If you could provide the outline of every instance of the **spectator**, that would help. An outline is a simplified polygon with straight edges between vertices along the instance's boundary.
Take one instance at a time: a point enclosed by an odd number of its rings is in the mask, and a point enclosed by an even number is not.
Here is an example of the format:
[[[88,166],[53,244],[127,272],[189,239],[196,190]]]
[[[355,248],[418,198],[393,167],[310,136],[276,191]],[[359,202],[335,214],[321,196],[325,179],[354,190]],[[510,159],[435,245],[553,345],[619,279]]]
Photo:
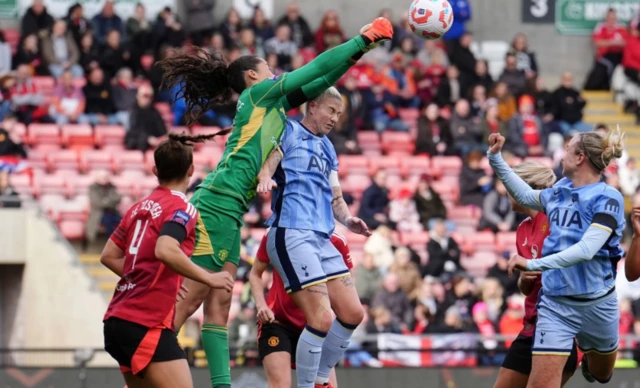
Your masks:
[[[240,32],[242,27],[240,15],[236,9],[230,8],[228,11],[224,21],[219,28],[219,32],[222,36],[224,40],[225,46],[228,49],[234,46],[239,42]]]
[[[413,76],[413,72],[403,61],[403,54],[396,52],[392,58],[392,62],[382,70],[387,76],[392,84],[391,93],[396,95],[396,105],[403,107],[415,108],[419,107],[421,102],[419,97],[416,94],[416,84]]]
[[[320,23],[320,26],[315,34],[315,48],[317,53],[319,54],[344,42],[346,38],[340,23],[338,15],[336,11],[330,10],[324,13],[324,15]]]
[[[499,82],[503,82],[506,83],[511,94],[518,97],[523,93],[526,85],[526,81],[525,72],[517,68],[518,60],[515,52],[511,51],[507,53],[505,62],[506,62],[505,68],[502,74],[499,78]]]
[[[394,259],[392,241],[391,239],[392,235],[392,230],[385,225],[380,225],[372,234],[372,235],[365,243],[364,248],[364,253],[372,256],[376,267],[384,274],[392,263]]]
[[[474,149],[467,155],[464,162],[460,176],[460,203],[463,205],[473,205],[479,208],[483,205],[486,192],[491,188],[492,179],[481,166],[480,163],[483,157],[483,153]]]
[[[479,364],[488,366],[493,365],[500,365],[505,356],[493,351],[498,347],[498,342],[494,339],[496,332],[495,324],[489,319],[487,312],[487,305],[483,302],[478,302],[473,306],[472,315],[476,331],[482,336],[481,347],[481,351],[479,355]]]
[[[254,30],[255,35],[257,38],[259,44],[262,45],[268,40],[274,36],[274,30],[270,22],[266,18],[263,10],[259,6],[255,6],[254,10],[254,14],[252,19],[250,23],[250,27]]]
[[[99,63],[100,57],[98,45],[94,44],[93,36],[92,36],[91,32],[87,32],[82,36],[80,46],[80,63],[85,73],[88,74],[94,69],[99,68]]]
[[[107,236],[111,235],[118,225],[121,218],[117,210],[121,197],[116,190],[115,186],[110,182],[110,177],[108,171],[96,171],[95,176],[95,182],[89,188],[89,196],[90,206],[89,215],[86,225],[86,240],[85,244],[93,244],[96,240],[100,227],[104,228],[105,233]]]
[[[523,95],[519,101],[519,114],[513,116],[509,123],[509,129],[507,149],[517,156],[523,158],[527,156],[542,156],[546,153],[548,141],[548,134],[534,110],[535,108],[533,98],[527,95]]]
[[[373,177],[372,184],[363,193],[360,205],[358,216],[368,225],[370,229],[376,229],[379,225],[388,223],[389,191],[386,184],[387,173],[383,170],[378,170]]]
[[[511,295],[508,300],[507,309],[502,316],[500,320],[499,327],[500,334],[504,336],[516,337],[522,329],[522,321],[525,314],[523,297],[519,295]],[[505,342],[505,346],[509,347],[513,342],[513,340],[509,340]]]
[[[381,289],[374,296],[372,303],[372,308],[381,307],[389,311],[391,315],[391,322],[398,325],[404,330],[408,329],[412,323],[413,319],[413,309],[406,293],[401,289],[398,276],[394,273],[390,272],[384,278]]]
[[[12,50],[10,44],[6,40],[4,32],[0,29],[0,77],[11,71],[12,67]]]
[[[171,102],[171,91],[165,88],[162,82],[164,71],[161,67],[154,64],[149,71],[148,76],[150,82],[153,88],[156,101],[167,102]],[[159,61],[176,54],[176,51],[166,46],[162,46],[158,51],[157,61]]]
[[[568,135],[571,131],[588,132],[592,130],[592,126],[582,121],[583,112],[586,102],[581,96],[579,91],[574,87],[573,78],[573,74],[569,72],[564,72],[561,77],[561,86],[553,92],[554,105],[556,109],[555,117],[562,129],[563,134]]]
[[[362,304],[369,304],[380,286],[382,278],[380,271],[375,264],[373,255],[365,252],[362,257],[362,259],[355,272],[355,287]]]
[[[131,50],[131,64],[136,72],[140,70],[140,62],[143,55],[148,51],[152,51],[153,36],[152,35],[152,26],[146,16],[146,9],[142,3],[137,3],[135,9],[134,14],[127,19],[126,26],[126,35],[128,39],[128,45]]]
[[[287,6],[286,14],[279,20],[278,25],[288,25],[292,41],[295,43],[296,47],[303,48],[312,46],[314,42],[314,36],[306,20],[301,14],[299,5],[294,2],[290,2]]]
[[[452,64],[454,64],[459,70],[462,75],[465,79],[470,79],[475,75],[476,59],[471,49],[472,39],[472,34],[468,32],[464,32],[459,39],[459,43],[455,45],[450,54],[449,58]],[[461,93],[466,94],[466,89]]]
[[[517,33],[513,39],[511,48],[515,55],[517,63],[516,66],[517,70],[524,72],[526,78],[529,79],[535,78],[538,74],[538,68],[535,53],[529,51],[527,36],[522,33]]]
[[[364,91],[363,95],[365,116],[366,123],[372,127],[378,132],[382,132],[388,129],[405,132],[409,130],[408,126],[398,117],[398,113],[396,108],[397,98],[386,89],[382,83],[382,76],[376,73],[372,79],[373,83],[369,89]]]
[[[94,37],[98,44],[102,45],[107,43],[108,34],[113,30],[115,30],[119,33],[118,38],[123,38],[123,34],[125,33],[124,26],[121,18],[117,15],[115,13],[113,0],[107,0],[105,3],[101,12],[93,17],[92,22],[94,33]]]
[[[213,10],[216,4],[216,0],[188,0],[183,3],[186,11],[186,22],[189,28],[191,39],[194,45],[201,47],[211,36],[215,29],[215,24],[213,14]]]
[[[416,59],[417,50],[416,47],[416,40],[412,37],[406,37],[400,42],[400,46],[394,51],[394,54],[401,54],[403,64],[407,65]]]
[[[486,91],[491,91],[494,87],[494,81],[492,77],[488,72],[488,61],[484,59],[476,60],[475,71],[472,78],[472,84],[484,86]]]
[[[129,128],[129,118],[130,112],[136,104],[136,99],[137,89],[133,81],[133,72],[128,68],[124,67],[119,69],[116,75],[116,82],[112,90],[113,104],[115,108],[118,121],[120,123],[128,130]]]
[[[393,264],[389,267],[389,272],[396,274],[401,288],[412,302],[416,300],[419,296],[422,284],[422,277],[421,277],[416,263],[411,261],[411,251],[405,247],[400,247],[395,250],[394,255],[395,259]]]
[[[454,273],[460,268],[460,262],[461,250],[456,240],[450,237],[447,227],[444,219],[438,219],[431,223],[430,238],[427,244],[427,251],[429,260],[422,272],[422,276],[432,276],[438,278],[445,272]]]
[[[625,165],[619,166],[618,173],[620,180],[620,184],[622,193],[626,196],[631,197],[635,194],[638,189],[640,185],[640,172],[637,167],[635,158],[629,158]]]
[[[424,40],[422,48],[418,52],[416,58],[420,63],[426,67],[430,66],[433,62],[434,57],[440,57],[440,64],[446,67],[449,65],[449,61],[448,57],[446,53],[443,49],[439,47],[435,40]]]
[[[28,8],[23,17],[21,23],[21,36],[25,37],[33,34],[41,38],[47,35],[53,25],[54,21],[53,17],[48,13],[43,0],[33,0],[32,6]]]
[[[80,47],[82,38],[86,33],[91,31],[91,25],[89,21],[84,17],[83,10],[83,6],[79,3],[74,3],[69,9],[68,14],[65,20],[67,24],[67,29],[71,34],[77,47]]]
[[[445,34],[443,38],[447,44],[448,48],[454,45],[450,44],[459,40],[466,31],[465,23],[471,20],[471,7],[468,0],[458,0],[452,1],[450,3],[454,17],[453,23],[449,31]]]
[[[474,149],[479,149],[483,147],[482,140],[482,134],[481,129],[477,122],[478,120],[472,117],[470,109],[470,105],[468,101],[464,99],[461,99],[456,102],[451,121],[451,132],[453,139],[455,150],[458,155],[464,156]]]
[[[58,126],[71,123],[77,123],[83,120],[82,116],[85,110],[86,102],[81,88],[74,85],[72,72],[67,69],[62,75],[58,81],[49,110],[49,114]]]
[[[416,43],[415,45],[422,40],[415,35],[412,30],[409,24],[408,19],[409,14],[406,10],[401,16],[397,25],[394,25],[394,34],[390,51],[392,51],[400,47],[403,41],[408,38],[413,39]]]
[[[596,56],[594,66],[587,79],[585,89],[609,90],[610,78],[615,68],[622,63],[623,56],[623,52],[628,36],[626,27],[622,24],[618,24],[617,15],[615,9],[610,8],[606,14],[604,23],[598,24],[594,30],[592,37],[596,50]]]
[[[0,77],[0,120],[2,120],[5,116],[9,114],[13,114],[11,103],[10,94],[11,90],[15,84],[15,78],[9,75]]]
[[[334,146],[338,155],[347,154],[357,154],[362,153],[357,142],[357,134],[359,123],[362,123],[363,109],[363,100],[361,92],[357,89],[357,81],[352,75],[346,74],[343,86],[339,88],[341,94],[343,99],[343,113],[335,127],[328,135]]]
[[[432,157],[437,156],[450,155],[453,151],[453,140],[451,135],[449,123],[440,116],[440,110],[437,104],[433,103],[426,106],[422,113],[418,118],[417,128],[418,126],[415,154],[427,154]]]
[[[256,322],[256,315],[255,302],[251,300],[242,305],[240,312],[229,324],[229,335],[228,339],[230,344],[246,355],[244,356],[249,356],[251,351],[258,353],[257,352],[257,342],[253,339],[258,337],[258,326]]]
[[[114,115],[115,109],[112,100],[112,90],[111,86],[104,78],[104,73],[100,68],[96,68],[89,73],[88,82],[83,89],[83,93],[86,99],[85,115],[82,120],[93,125],[106,124],[118,124],[118,118]]]
[[[155,50],[164,45],[167,45],[171,47],[180,47],[183,45],[186,35],[178,18],[172,11],[170,7],[167,6],[158,14],[152,30],[154,40],[152,44]]]
[[[394,321],[390,311],[383,307],[376,307],[371,309],[370,313],[371,317],[367,323],[366,330],[368,334],[395,333],[400,334],[402,330],[399,324]]]
[[[511,295],[516,293],[520,293],[517,285],[518,281],[518,278],[509,276],[507,269],[507,267],[509,256],[509,252],[506,252],[502,255],[498,255],[496,263],[493,267],[491,267],[487,273],[487,278],[493,278],[497,279],[498,283],[501,284],[504,289],[504,295]]]
[[[640,24],[632,35],[627,40],[627,44],[624,49],[622,63],[625,74],[629,80],[640,86]]]
[[[21,65],[28,65],[33,73],[37,75],[45,76],[49,75],[48,69],[38,45],[38,38],[34,33],[25,37],[24,38],[19,48],[13,61],[13,67],[17,69]]]
[[[467,87],[465,81],[461,78],[459,70],[455,65],[451,64],[447,69],[446,78],[442,80],[438,88],[435,100],[439,107],[450,107],[454,104],[461,98],[462,98]]]
[[[408,188],[402,188],[394,200],[390,201],[389,208],[389,220],[395,224],[395,229],[400,232],[416,232],[422,230],[422,226],[420,223],[419,214],[417,213],[416,204],[413,198],[413,193]]]
[[[501,121],[507,122],[515,115],[517,111],[517,107],[515,98],[509,90],[508,86],[505,82],[499,81],[495,86],[493,93],[491,95],[497,99],[498,103],[498,116]]]
[[[512,209],[509,197],[506,188],[499,179],[495,184],[495,189],[489,192],[484,199],[482,217],[479,224],[478,230],[489,229],[495,233],[499,231],[504,232],[513,231],[516,225],[516,214]]]
[[[420,178],[414,198],[416,205],[417,212],[424,230],[429,230],[432,223],[436,219],[446,219],[447,209],[438,193],[430,185],[432,179],[431,175],[423,174]]]
[[[480,84],[476,84],[470,91],[470,100],[471,114],[476,121],[481,120],[485,117],[486,110],[488,105],[487,92],[484,86]]]
[[[417,69],[415,70],[417,93],[418,97],[425,103],[429,103],[433,102],[440,103],[436,99],[438,92],[444,76],[447,70],[447,68],[440,63],[442,63],[441,54],[435,53],[431,63],[425,70]]]
[[[183,97],[177,98],[178,92],[181,88],[181,84],[177,84],[170,92],[171,96],[169,100],[173,103],[172,105],[174,118],[173,125],[178,126],[186,125],[187,124],[185,115],[187,110],[186,103]],[[202,115],[199,119],[199,124],[205,126],[218,126],[224,128],[232,125],[232,119],[228,116],[221,114],[216,110],[209,110]]]
[[[16,134],[15,127],[17,123],[17,117],[11,113],[10,113],[3,117],[0,128],[0,157],[27,158],[27,153],[25,148],[20,139]]]
[[[0,170],[0,208],[21,208],[21,201],[18,194],[10,184],[9,179],[9,171]]]
[[[147,85],[142,85],[137,91],[136,100],[130,114],[130,127],[125,137],[125,147],[130,150],[139,150],[144,152],[160,143],[160,137],[167,135],[167,129],[161,115],[153,105],[153,91],[151,87]]]
[[[102,50],[99,62],[101,67],[104,71],[106,78],[110,79],[115,76],[118,70],[128,65],[130,58],[130,53],[121,46],[121,42],[120,33],[116,30],[111,30],[107,36],[106,44]]]
[[[274,37],[265,42],[265,52],[268,54],[276,54],[278,59],[277,63],[279,68],[286,70],[291,68],[290,64],[293,56],[295,56],[298,52],[298,47],[295,42],[291,38],[291,29],[287,24],[283,24],[277,27]]]
[[[249,27],[245,27],[240,31],[239,40],[239,45],[242,55],[256,55],[260,57],[264,57],[265,55],[262,45],[257,43],[255,35],[254,30]]]
[[[443,315],[450,307],[454,306],[460,314],[460,317],[462,325],[467,331],[474,327],[474,326],[471,314],[472,312],[472,306],[476,303],[476,299],[473,294],[475,288],[468,275],[463,272],[458,272],[453,277],[449,288],[446,292],[445,299],[438,307],[438,311],[436,317],[436,321],[443,321]]]
[[[28,124],[35,122],[47,123],[53,121],[47,115],[46,100],[33,80],[31,76],[31,71],[28,65],[24,64],[18,66],[16,74],[16,84],[9,93],[10,99],[19,121],[23,123]]]
[[[552,94],[548,91],[542,78],[541,77],[537,77],[528,81],[529,85],[527,93],[533,97],[535,102],[535,110],[538,116],[541,117],[543,125],[547,128],[546,133],[554,132],[559,132],[560,130],[555,131],[554,117],[553,115],[555,110],[553,98]]]
[[[463,322],[461,314],[458,307],[454,306],[449,306],[444,312],[441,317],[428,326],[425,333],[430,334],[452,334],[465,332],[471,328],[470,325]]]
[[[42,52],[44,60],[48,66],[49,71],[52,76],[57,79],[66,71],[69,70],[74,78],[82,78],[84,74],[83,68],[79,65],[80,55],[79,50],[71,34],[66,30],[67,26],[65,20],[58,20],[54,23],[51,35],[43,39],[42,46]]]
[[[487,308],[487,314],[490,321],[497,323],[504,310],[506,309],[505,300],[504,289],[496,278],[488,277],[481,283],[480,292],[480,298],[485,304]]]
[[[495,133],[499,133],[504,136],[508,141],[508,127],[507,123],[499,119],[499,112],[497,102],[495,99],[491,99],[487,105],[488,106],[485,117],[481,125],[482,130],[483,134],[483,142],[488,145],[488,139],[491,134]]]

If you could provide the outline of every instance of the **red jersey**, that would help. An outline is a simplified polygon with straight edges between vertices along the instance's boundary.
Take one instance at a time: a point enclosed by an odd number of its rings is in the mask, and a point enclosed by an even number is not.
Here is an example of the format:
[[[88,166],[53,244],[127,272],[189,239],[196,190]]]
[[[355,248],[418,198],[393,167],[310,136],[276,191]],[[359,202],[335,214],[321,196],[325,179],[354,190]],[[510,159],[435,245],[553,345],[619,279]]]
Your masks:
[[[518,254],[527,259],[536,259],[541,257],[542,248],[545,239],[550,233],[550,229],[547,217],[543,212],[538,212],[534,218],[528,218],[519,225],[516,234],[516,242]],[[539,277],[535,282],[532,292],[525,298],[525,315],[523,319],[523,328],[520,334],[524,336],[531,337],[535,328],[537,313],[536,307],[539,291],[542,285]]]
[[[273,276],[273,283],[266,296],[266,301],[268,306],[273,312],[276,321],[297,331],[302,332],[307,323],[303,313],[297,306],[293,300],[286,291],[282,280],[275,270]],[[346,239],[335,232],[331,237],[331,242],[338,250],[342,255],[346,265],[351,270],[353,266],[349,250]],[[267,236],[266,233],[262,240],[255,259],[265,263],[271,263],[268,255],[266,246],[267,242]]]
[[[104,319],[115,317],[151,328],[158,327],[173,329],[173,324],[176,299],[183,277],[167,267],[155,257],[155,246],[163,225],[168,222],[174,222],[186,227],[186,237],[180,246],[185,255],[190,256],[193,252],[195,240],[195,227],[198,216],[197,211],[183,193],[158,186],[149,196],[132,206],[110,238],[125,254],[124,273],[117,285]]]
[[[627,29],[622,25],[617,24],[612,27],[608,26],[605,22],[600,24],[598,24],[594,30],[592,37],[594,42],[601,41],[607,41],[615,39],[627,39]],[[608,53],[622,53],[624,47],[603,47],[597,48],[596,59],[597,59]]]

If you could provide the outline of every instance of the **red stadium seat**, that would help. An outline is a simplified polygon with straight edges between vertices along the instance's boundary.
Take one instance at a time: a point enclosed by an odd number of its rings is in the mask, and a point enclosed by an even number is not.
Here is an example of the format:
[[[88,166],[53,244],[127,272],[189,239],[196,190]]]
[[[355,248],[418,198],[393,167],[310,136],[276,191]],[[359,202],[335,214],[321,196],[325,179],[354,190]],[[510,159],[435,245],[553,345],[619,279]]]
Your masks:
[[[29,151],[28,156],[28,162],[31,167],[36,170],[45,170],[47,167],[47,163],[46,156],[49,153],[39,148],[37,149],[33,149]]]
[[[48,76],[35,76],[32,78],[34,83],[41,93],[46,96],[52,96],[54,91],[55,85],[55,78]]]
[[[163,102],[157,102],[159,103],[155,103],[154,106],[158,111],[161,115],[161,116],[167,113],[171,113],[171,107],[169,103]]]
[[[437,157],[433,157],[431,160],[432,169],[435,176],[454,176],[456,177],[460,175],[462,167],[462,161],[459,157],[455,156],[447,157],[439,156]]]
[[[145,171],[144,155],[141,151],[137,150],[125,150],[118,153],[116,158],[114,156],[114,170],[119,171],[128,170]]]
[[[124,196],[132,196],[134,191],[134,183],[136,182],[129,177],[125,176],[112,176],[110,179],[111,183],[116,187],[117,192]]]
[[[58,128],[55,124],[30,124],[28,128],[27,135],[27,143],[32,146],[37,147],[41,145],[53,145],[60,146],[61,142],[60,136],[60,132]]]
[[[39,203],[42,209],[49,214],[54,221],[58,219],[58,209],[60,204],[65,202],[65,199],[63,195],[53,194],[44,194],[39,197]]]
[[[374,131],[358,131],[357,136],[357,140],[359,147],[363,150],[363,154],[367,156],[373,156],[380,155],[381,151],[380,135]]]
[[[89,187],[95,182],[95,177],[91,174],[86,175],[77,175],[71,179],[67,179],[68,194],[72,197],[79,195],[84,195],[88,194]]]
[[[9,179],[10,185],[20,194],[29,195],[33,195],[34,191],[32,186],[32,182],[31,178],[29,174],[10,174]]]
[[[122,148],[124,143],[124,139],[126,132],[124,127],[116,125],[97,125],[94,130],[95,144],[101,147],[109,145],[116,145]]]
[[[34,183],[34,186],[40,195],[55,195],[64,196],[68,194],[68,191],[65,177],[60,175],[48,174],[49,175],[44,175],[37,178]]]
[[[113,171],[113,157],[111,153],[107,151],[101,150],[86,150],[80,153],[80,166],[82,171],[87,172],[94,170],[102,170]]]
[[[355,174],[351,175],[348,175],[341,183],[342,188],[345,193],[349,193],[358,199],[362,196],[362,192],[371,185],[371,179],[368,175],[360,174]]]
[[[79,171],[79,163],[78,152],[74,150],[60,150],[60,151],[49,153],[47,156],[47,160],[48,166],[49,171],[70,170]]]
[[[340,155],[339,158],[339,168],[340,176],[343,177],[349,174],[369,174],[369,158],[364,156],[356,155]]]
[[[58,225],[61,233],[66,239],[71,240],[77,240],[83,238],[85,234],[85,222],[81,220],[75,220],[66,220],[60,221],[59,225]]]
[[[416,245],[420,245],[426,248],[426,245],[429,241],[430,237],[428,232],[423,231],[421,232],[405,232],[400,235],[400,241],[402,245],[411,246]]]
[[[17,51],[19,45],[20,39],[20,31],[15,29],[5,29],[4,32],[5,38],[7,42],[10,45],[11,49],[12,55],[15,55]]]
[[[465,249],[468,253],[481,252],[495,252],[496,245],[495,236],[494,232],[488,231],[478,232],[470,236],[465,239]]]
[[[401,167],[401,172],[403,176],[407,177],[416,176],[420,176],[423,174],[430,174],[430,161],[428,157],[424,156],[414,156],[400,159]]]
[[[407,154],[412,154],[415,148],[415,144],[414,140],[411,135],[412,134],[401,132],[386,131],[382,133],[381,140],[382,147],[383,151],[388,152],[403,152]]]
[[[496,236],[496,252],[515,251],[516,249],[516,232],[499,232]],[[539,247],[539,253],[541,254],[542,247]]]
[[[470,256],[461,256],[461,266],[466,269],[468,273],[472,276],[477,277],[482,277],[486,276],[488,269],[495,265],[497,257],[495,253],[487,252],[480,252]]]
[[[18,139],[22,142],[26,142],[27,138],[27,129],[24,123],[16,123],[14,127],[13,126],[12,134]]]
[[[138,186],[140,196],[143,197],[148,195],[158,186],[158,182],[157,177],[153,176],[148,176],[136,181],[134,184]]]
[[[211,154],[203,152],[195,152],[193,155],[193,163],[196,168],[201,169],[210,169],[211,167]]]
[[[414,124],[416,123],[420,114],[419,110],[415,108],[400,108],[399,110],[398,108],[398,113],[401,120],[406,123],[409,124],[413,123]]]
[[[68,148],[77,149],[93,148],[95,143],[93,131],[90,125],[84,124],[73,125],[63,125],[61,132],[62,144]]]
[[[147,174],[152,174],[152,170],[155,165],[154,155],[154,151],[153,150],[149,150],[145,152],[144,157],[145,170]]]
[[[438,181],[431,181],[431,187],[435,192],[439,194],[442,200],[446,202],[457,203],[459,196],[459,183],[452,184],[449,182],[440,180]]]
[[[383,156],[371,160],[370,167],[370,171],[371,175],[375,174],[378,170],[384,170],[389,175],[400,175],[400,158],[393,156]]]
[[[354,249],[361,249],[364,245],[367,240],[367,237],[357,234],[349,232],[345,234],[343,234],[346,238],[350,247]]]

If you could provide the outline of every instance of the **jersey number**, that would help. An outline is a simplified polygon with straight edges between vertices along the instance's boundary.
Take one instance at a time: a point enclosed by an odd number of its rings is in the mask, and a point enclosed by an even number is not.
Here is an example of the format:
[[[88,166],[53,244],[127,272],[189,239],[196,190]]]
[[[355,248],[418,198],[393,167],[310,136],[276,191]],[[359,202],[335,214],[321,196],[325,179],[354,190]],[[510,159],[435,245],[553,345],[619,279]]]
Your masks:
[[[136,223],[135,229],[128,252],[129,254],[134,255],[134,261],[133,259],[132,269],[134,269],[137,256],[142,240],[149,222],[149,220],[145,220],[144,227],[141,228],[142,224],[142,220],[137,220]],[[142,229],[142,232],[139,231]]]

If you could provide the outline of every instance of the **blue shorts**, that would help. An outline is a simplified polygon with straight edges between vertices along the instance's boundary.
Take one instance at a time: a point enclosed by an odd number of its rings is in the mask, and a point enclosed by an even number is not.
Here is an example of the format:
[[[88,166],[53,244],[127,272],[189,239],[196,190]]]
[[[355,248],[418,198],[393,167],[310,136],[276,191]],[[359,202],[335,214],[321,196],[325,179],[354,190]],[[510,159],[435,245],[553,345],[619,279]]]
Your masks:
[[[538,314],[532,351],[533,355],[570,355],[575,336],[579,348],[583,353],[596,352],[602,354],[608,354],[616,351],[619,343],[619,309],[615,291],[595,301],[580,302],[560,297],[548,297],[541,292],[537,307]]]
[[[331,242],[330,236],[314,231],[273,227],[268,231],[267,250],[271,262],[282,279],[287,292],[295,292],[319,283],[350,274],[341,254]]]

